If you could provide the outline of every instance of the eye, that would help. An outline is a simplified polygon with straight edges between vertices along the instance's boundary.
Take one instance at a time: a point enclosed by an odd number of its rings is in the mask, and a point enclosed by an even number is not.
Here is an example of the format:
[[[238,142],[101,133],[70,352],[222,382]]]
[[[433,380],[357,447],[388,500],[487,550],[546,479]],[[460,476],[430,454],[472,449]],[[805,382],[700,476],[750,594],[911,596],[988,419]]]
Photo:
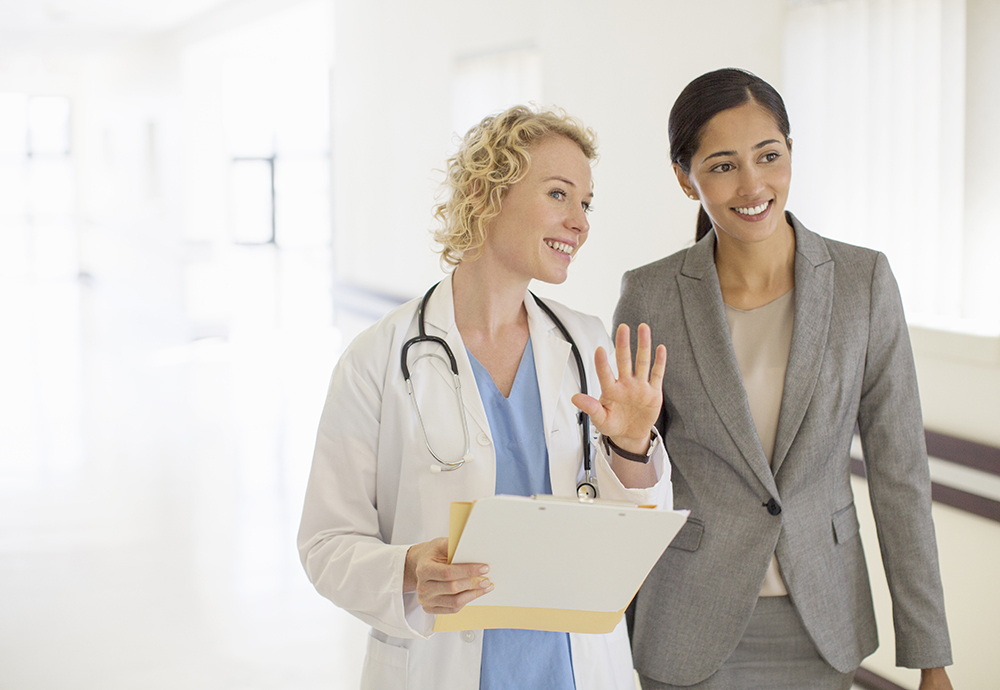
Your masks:
[[[549,196],[560,201],[565,200],[567,195],[563,190],[555,189],[549,192]]]
[[[581,204],[583,208],[585,213],[590,213],[594,210],[590,202],[583,201]]]
[[[777,152],[767,152],[762,156],[762,160],[769,163],[774,161],[778,159],[781,155],[781,154]]]
[[[711,172],[719,172],[721,173],[728,172],[734,169],[734,166],[730,163],[722,163],[710,169]]]

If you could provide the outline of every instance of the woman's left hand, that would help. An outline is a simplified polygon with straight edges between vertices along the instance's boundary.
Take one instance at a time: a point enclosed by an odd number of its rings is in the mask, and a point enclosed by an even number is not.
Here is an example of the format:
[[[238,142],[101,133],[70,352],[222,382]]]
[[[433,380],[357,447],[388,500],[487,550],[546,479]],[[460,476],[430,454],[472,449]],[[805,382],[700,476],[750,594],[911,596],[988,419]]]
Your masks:
[[[667,353],[664,345],[658,345],[651,367],[651,330],[647,324],[639,324],[635,369],[632,363],[629,326],[621,323],[616,333],[616,355],[618,374],[617,380],[609,364],[607,352],[600,346],[595,353],[595,364],[601,387],[600,401],[588,395],[577,394],[572,397],[572,403],[589,416],[596,429],[624,450],[641,454],[647,452],[650,440],[650,432],[659,415],[662,402],[662,387]]]

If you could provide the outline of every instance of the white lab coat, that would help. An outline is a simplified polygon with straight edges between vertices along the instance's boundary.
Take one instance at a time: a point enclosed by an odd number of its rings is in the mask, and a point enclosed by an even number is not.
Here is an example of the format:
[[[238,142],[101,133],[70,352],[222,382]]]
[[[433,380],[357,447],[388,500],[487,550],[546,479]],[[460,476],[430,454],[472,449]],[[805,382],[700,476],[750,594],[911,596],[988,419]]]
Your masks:
[[[483,631],[432,633],[435,617],[421,609],[414,593],[402,594],[405,555],[410,545],[448,535],[449,504],[495,494],[495,457],[490,428],[464,344],[455,323],[451,277],[440,282],[425,312],[426,334],[443,337],[457,359],[473,460],[455,471],[435,473],[429,469],[437,463],[427,450],[401,373],[400,354],[404,342],[417,334],[417,299],[396,309],[359,336],[346,350],[334,371],[321,420],[298,539],[301,558],[310,579],[321,594],[372,626],[362,678],[362,689],[421,689],[478,690]],[[583,472],[580,429],[570,397],[579,391],[578,375],[569,344],[526,292],[525,303],[536,366],[554,495],[573,495]],[[448,460],[459,459],[465,451],[457,401],[447,365],[436,359],[418,359],[427,352],[447,357],[440,346],[422,344],[412,347],[408,358],[414,389],[434,452]],[[633,690],[632,660],[624,622],[608,635],[571,634],[572,661],[578,690]],[[659,483],[647,489],[625,489],[618,480],[600,443],[591,443],[600,496],[671,507],[669,465],[661,442],[652,456]],[[547,300],[576,341],[586,366],[590,394],[601,395],[592,355],[599,345],[613,351],[601,321]],[[566,573],[566,578],[587,581],[585,573]]]

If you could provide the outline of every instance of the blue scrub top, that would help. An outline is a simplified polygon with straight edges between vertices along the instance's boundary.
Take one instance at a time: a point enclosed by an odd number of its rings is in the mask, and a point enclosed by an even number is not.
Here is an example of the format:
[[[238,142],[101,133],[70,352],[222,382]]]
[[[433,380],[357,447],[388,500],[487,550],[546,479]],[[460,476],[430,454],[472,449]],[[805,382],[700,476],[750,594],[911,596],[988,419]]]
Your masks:
[[[496,452],[496,494],[521,495],[552,494],[540,396],[530,337],[520,362],[509,398],[505,398],[496,386],[487,370],[469,353],[479,392],[484,405]],[[568,633],[507,629],[484,630],[480,690],[528,690],[532,689],[575,690]]]

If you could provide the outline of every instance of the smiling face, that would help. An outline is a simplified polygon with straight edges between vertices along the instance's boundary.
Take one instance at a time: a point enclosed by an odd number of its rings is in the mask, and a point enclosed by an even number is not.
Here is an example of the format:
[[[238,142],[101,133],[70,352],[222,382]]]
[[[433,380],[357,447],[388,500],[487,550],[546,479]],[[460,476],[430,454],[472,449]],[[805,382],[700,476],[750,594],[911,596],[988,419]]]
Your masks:
[[[514,279],[528,281],[535,279],[551,283],[562,283],[566,278],[570,260],[586,240],[589,230],[587,215],[593,195],[590,161],[578,145],[566,137],[556,135],[537,141],[529,150],[531,163],[526,176],[510,187],[503,198],[500,213],[489,224],[482,259],[495,265]]]
[[[692,157],[689,174],[685,172],[675,163],[674,170],[685,193],[699,200],[713,223],[719,242],[757,243],[775,236],[776,231],[790,229],[784,215],[791,177],[790,151],[785,137],[780,131],[772,114],[751,100],[742,105],[722,111],[709,120],[702,133],[699,147]]]

